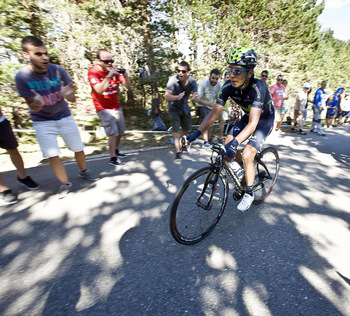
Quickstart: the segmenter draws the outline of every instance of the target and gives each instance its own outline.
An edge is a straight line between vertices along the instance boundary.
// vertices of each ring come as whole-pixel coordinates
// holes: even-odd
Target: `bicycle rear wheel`
[[[197,171],[188,178],[178,191],[170,207],[170,219],[169,221],[171,234],[177,242],[189,245],[200,241],[208,235],[219,221],[224,211],[228,197],[228,184],[226,176],[224,173],[217,174],[212,171],[212,167],[208,166]]]
[[[272,147],[269,147],[258,153],[255,159],[255,169],[254,194],[254,199],[253,204],[259,204],[263,202],[271,192],[276,181],[279,171],[279,157],[278,153],[276,149]]]

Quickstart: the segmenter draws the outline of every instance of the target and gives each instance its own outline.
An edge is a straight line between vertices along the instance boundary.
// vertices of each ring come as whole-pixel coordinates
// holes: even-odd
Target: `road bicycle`
[[[201,140],[196,140],[189,145],[188,151],[191,153],[191,146],[199,146],[212,151],[209,165],[198,170],[188,177],[176,193],[175,197],[170,206],[170,216],[169,221],[171,234],[177,242],[188,245],[196,243],[208,236],[217,224],[222,216],[228,200],[229,190],[229,185],[227,175],[233,182],[234,186],[233,195],[233,199],[237,201],[241,199],[245,192],[245,178],[241,179],[241,174],[233,170],[223,158],[226,151],[224,145],[217,143],[210,144]],[[269,196],[276,182],[279,171],[279,158],[278,151],[272,147],[268,147],[257,153],[254,159],[255,170],[254,191],[254,199],[253,204],[260,204]],[[244,167],[241,161],[242,174],[245,174]],[[239,162],[240,153],[236,157]]]

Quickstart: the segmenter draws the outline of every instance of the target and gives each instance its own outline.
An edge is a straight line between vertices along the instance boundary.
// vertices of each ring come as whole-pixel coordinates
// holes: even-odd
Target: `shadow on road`
[[[209,237],[194,246],[184,246],[176,243],[169,233],[167,208],[177,189],[188,175],[206,163],[207,158],[186,156],[181,163],[173,161],[173,152],[168,149],[130,155],[122,168],[108,169],[104,160],[89,161],[91,168],[103,177],[99,182],[89,184],[74,178],[74,191],[64,200],[54,200],[52,193],[57,188],[47,167],[41,179],[42,189],[38,192],[21,192],[22,201],[16,205],[4,208],[0,213],[1,234],[0,315],[345,315],[350,314],[349,259],[346,253],[348,248],[350,215],[345,205],[349,205],[349,173],[345,157],[349,157],[348,148],[337,152],[310,136],[310,138],[288,140],[276,145],[281,157],[281,172],[276,187],[265,203],[254,207],[246,214],[239,213],[231,197],[222,219]],[[76,165],[67,165],[68,174],[76,174]],[[5,173],[7,183],[14,176],[14,172]]]

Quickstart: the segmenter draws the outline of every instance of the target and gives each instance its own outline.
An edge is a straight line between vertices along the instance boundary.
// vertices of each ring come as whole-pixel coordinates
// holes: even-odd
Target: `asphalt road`
[[[252,207],[245,215],[236,210],[237,203],[230,196],[228,206],[221,220],[210,236],[199,243],[191,246],[180,245],[173,240],[168,229],[168,207],[177,189],[189,174],[207,162],[207,156],[185,156],[181,162],[174,161],[172,148],[130,153],[123,165],[115,168],[107,164],[106,156],[89,158],[88,167],[102,178],[91,184],[77,177],[77,169],[74,163],[65,164],[74,188],[65,199],[58,200],[55,195],[58,185],[47,164],[27,170],[42,186],[37,192],[23,191],[15,181],[15,171],[3,172],[6,183],[19,192],[20,203],[10,206],[0,206],[0,315],[252,315],[315,315],[319,316],[350,315],[350,170],[350,126],[329,130],[325,138],[311,134],[304,136],[292,134],[272,135],[267,142],[279,150],[281,161],[280,176],[270,197],[261,205]]]

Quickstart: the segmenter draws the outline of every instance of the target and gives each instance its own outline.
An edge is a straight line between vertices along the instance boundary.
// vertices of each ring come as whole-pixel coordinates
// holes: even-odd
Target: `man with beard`
[[[219,81],[220,75],[220,71],[217,69],[213,69],[210,73],[209,78],[204,80],[199,84],[198,91],[198,96],[201,100],[196,104],[199,110],[200,118],[201,123],[214,106],[215,102],[219,95],[222,86]],[[208,131],[203,132],[202,136],[204,141],[209,141],[211,135],[211,129],[206,130]]]
[[[191,110],[189,104],[189,98],[191,93],[193,92],[193,96],[192,100],[198,103],[202,101],[198,96],[198,88],[196,80],[190,75],[190,67],[188,63],[183,61],[178,65],[177,74],[169,78],[166,88],[165,97],[168,102],[169,110],[169,114],[172,124],[173,136],[176,154],[174,159],[181,159],[180,142],[180,126],[181,128],[181,137],[188,134],[188,133],[192,128]]]
[[[86,163],[84,151],[84,145],[81,140],[79,131],[69,109],[66,100],[70,102],[75,102],[75,95],[72,80],[64,68],[53,64],[49,63],[50,59],[46,48],[43,42],[39,39],[33,36],[28,36],[22,39],[22,54],[25,59],[29,60],[29,64],[20,70],[15,77],[16,86],[20,96],[24,98],[29,107],[30,114],[36,134],[37,139],[44,157],[49,159],[49,163],[51,168],[61,184],[57,194],[59,198],[63,198],[69,191],[72,185],[69,181],[64,165],[59,157],[60,153],[60,149],[57,140],[57,136],[60,135],[70,150],[74,152],[79,170],[78,175],[86,180],[93,181],[97,180],[86,168]]]
[[[98,115],[104,127],[105,131],[108,136],[108,140],[110,156],[109,164],[115,166],[121,163],[120,158],[124,158],[127,156],[119,151],[120,140],[125,131],[125,122],[122,108],[118,99],[118,85],[120,84],[129,90],[131,86],[128,73],[125,69],[113,67],[114,60],[112,58],[112,54],[106,50],[102,49],[97,52],[95,65],[89,69],[88,74],[89,82],[92,88],[92,98]]]

